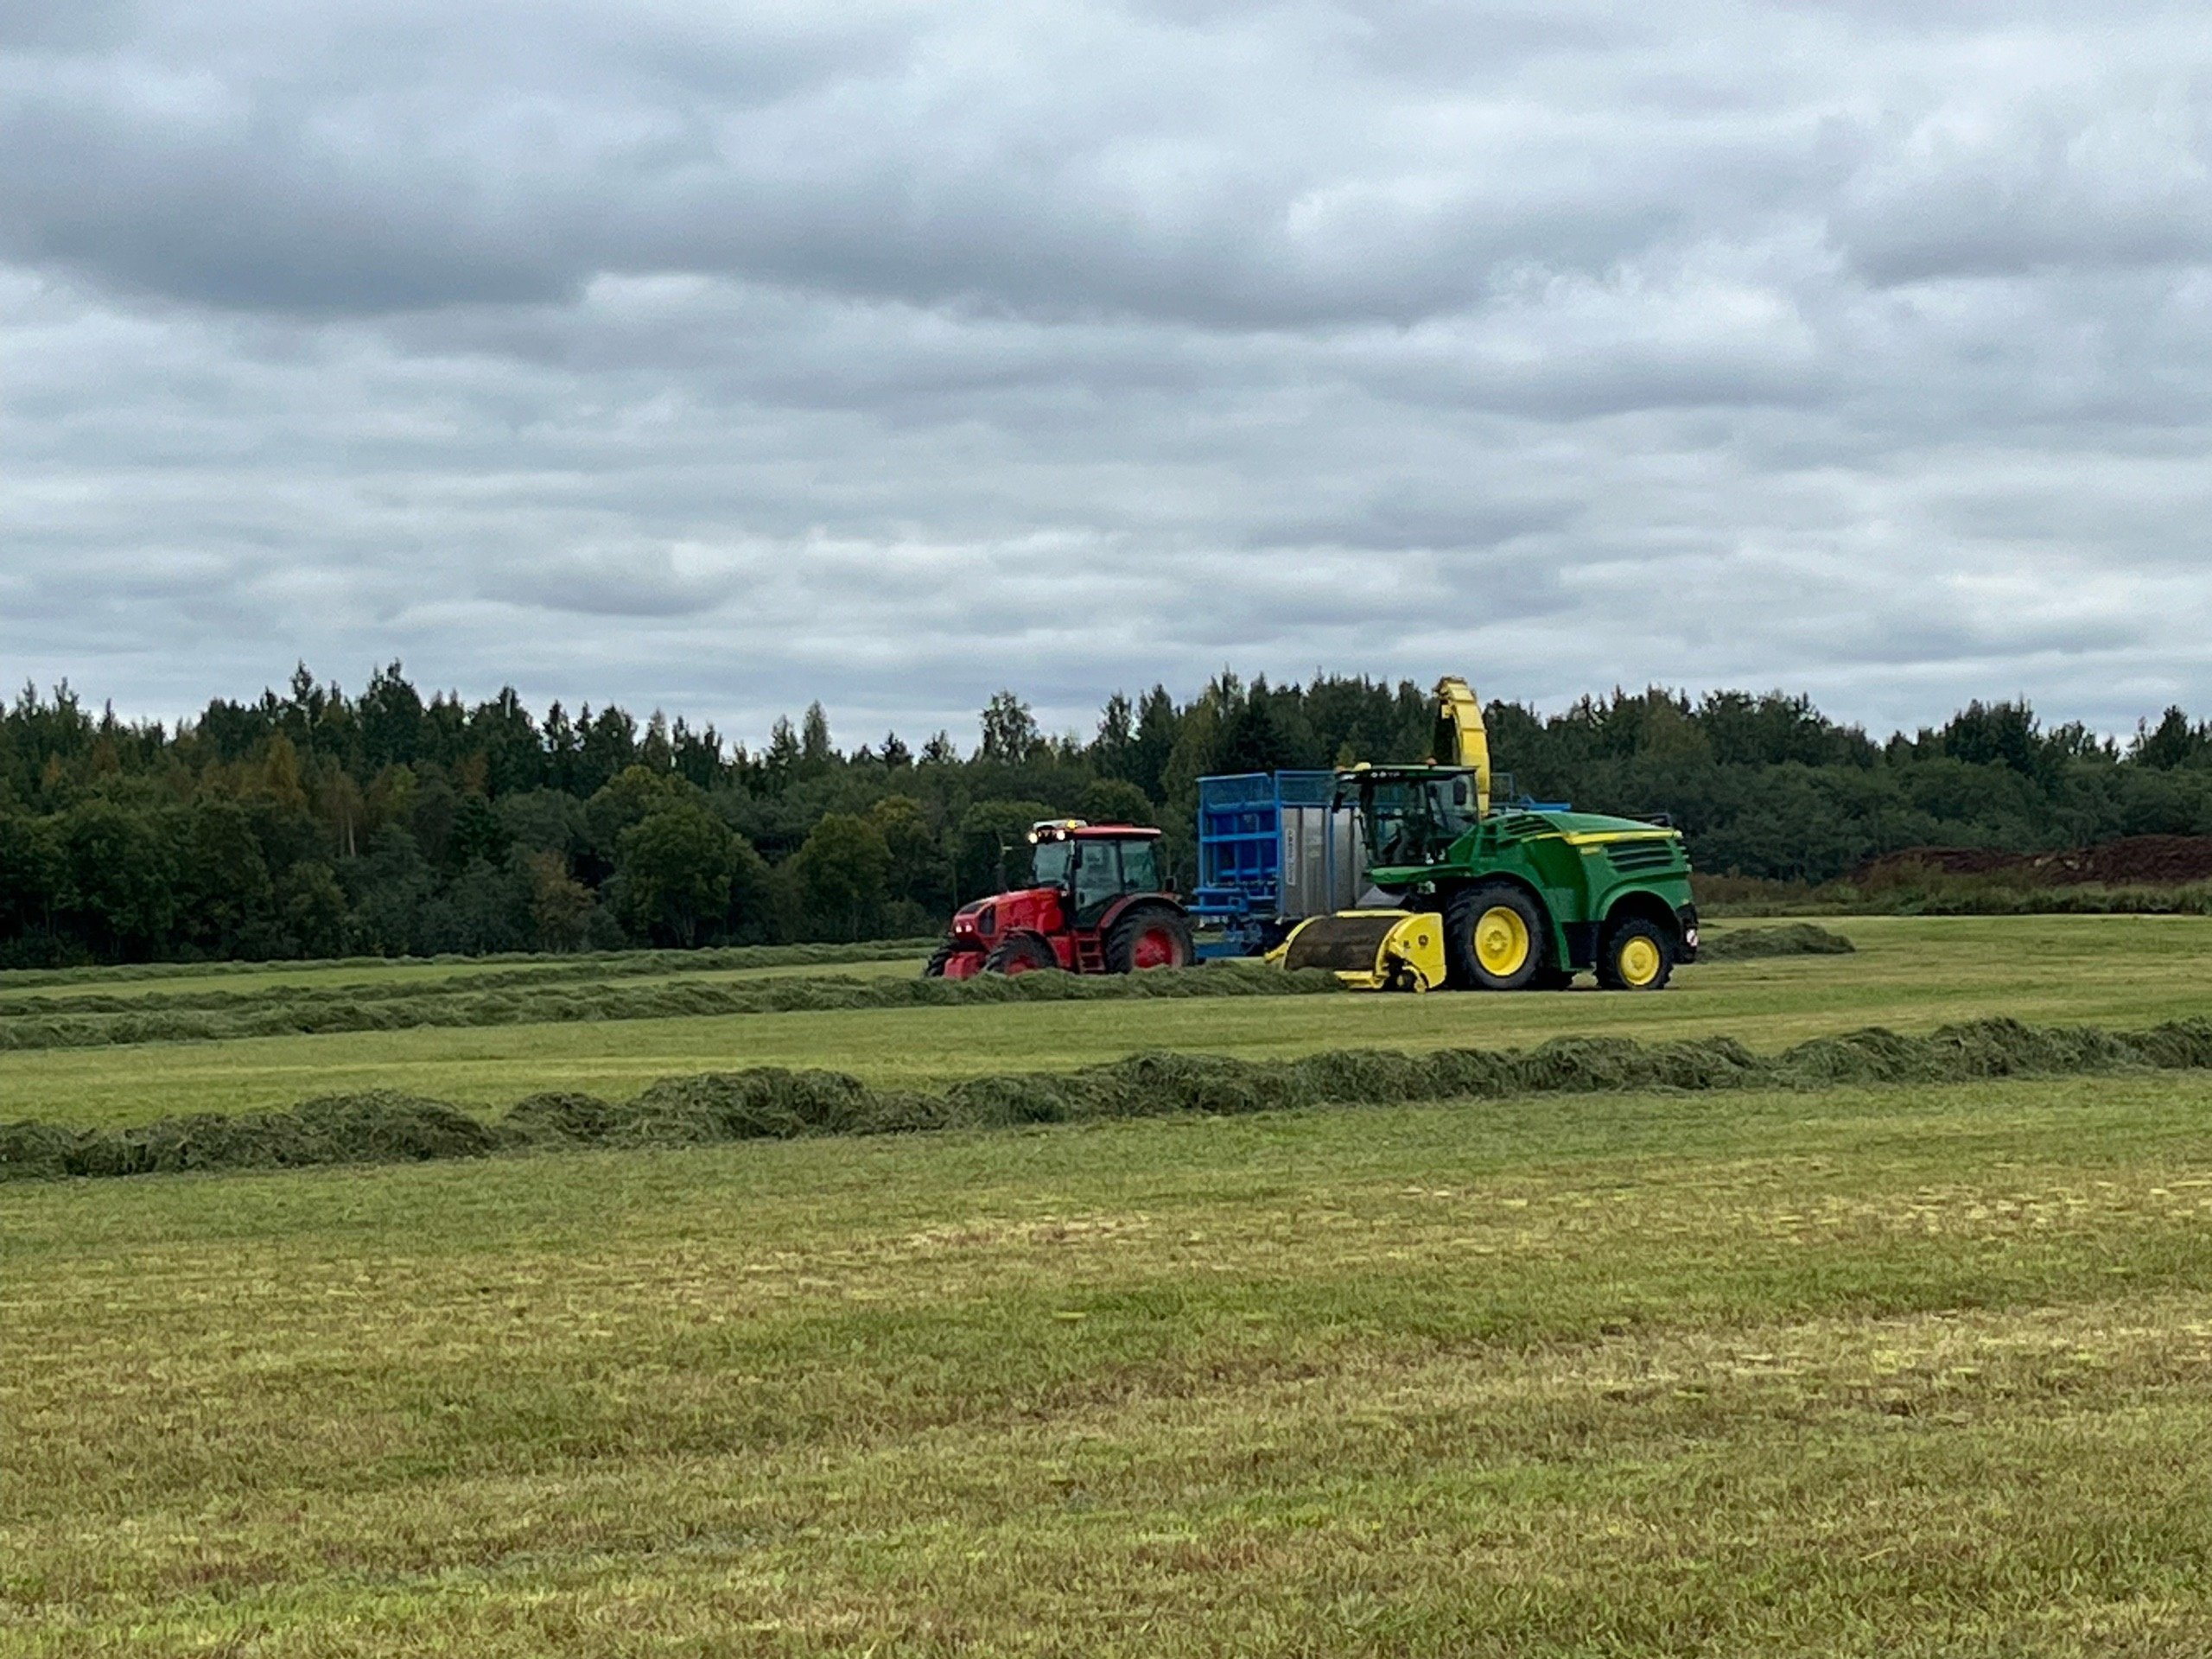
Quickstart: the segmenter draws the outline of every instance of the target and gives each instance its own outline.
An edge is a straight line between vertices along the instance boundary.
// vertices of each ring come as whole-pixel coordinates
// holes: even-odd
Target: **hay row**
[[[419,994],[426,988],[421,980],[372,978],[332,986],[254,986],[252,980],[278,973],[358,969],[378,976],[392,968],[448,967],[458,970],[448,984],[458,989],[490,990],[553,983],[759,969],[921,959],[939,943],[931,937],[854,943],[741,946],[573,954],[515,954],[494,956],[186,963],[0,972],[0,1018],[63,1013],[127,1012],[143,1008],[224,1008],[309,993],[322,996],[396,997]],[[103,989],[73,990],[67,988],[218,976],[243,982],[239,987],[120,994]]]
[[[1850,938],[1816,925],[1801,922],[1784,925],[1736,928],[1707,933],[1701,943],[1699,959],[1702,962],[1737,961],[1793,956],[1850,954],[1856,950]]]
[[[245,1008],[216,1011],[178,1009],[0,1020],[0,1052],[356,1032],[960,1005],[971,1003],[1303,995],[1338,991],[1334,976],[1318,969],[1289,974],[1249,962],[1217,963],[1188,972],[1099,976],[1046,972],[956,981],[901,977],[776,978],[713,983],[525,988],[504,991],[442,989],[402,997],[362,998],[316,995],[274,1000]]]
[[[677,982],[648,986],[486,984],[487,975],[444,984],[279,988],[258,993],[209,992],[171,998],[105,998],[62,1003],[41,998],[0,1003],[0,1051],[56,1049],[373,1031],[959,1005],[972,1002],[1314,994],[1340,988],[1330,976],[1319,972],[1282,973],[1251,962],[1236,960],[1185,973],[1099,976],[1046,973],[954,982],[912,978],[792,978],[713,983]],[[1851,950],[1849,941],[1823,929],[1802,925],[1716,934],[1709,953],[1721,960]]]
[[[2083,1075],[2137,1069],[2212,1069],[2212,1020],[2198,1018],[2135,1031],[2030,1027],[2005,1019],[1949,1026],[1922,1037],[1871,1028],[1759,1056],[1729,1037],[1644,1045],[1630,1039],[1560,1038],[1529,1050],[1450,1049],[1421,1054],[1342,1050],[1270,1062],[1154,1052],[1066,1072],[999,1075],[964,1080],[939,1091],[876,1089],[845,1073],[766,1068],[664,1078],[625,1103],[576,1093],[537,1093],[488,1122],[446,1102],[388,1091],[315,1097],[289,1110],[179,1117],[131,1129],[72,1129],[30,1122],[0,1126],[0,1180],[413,1161],[582,1147],[676,1147],[815,1135],[882,1134],[1192,1114],[1236,1115],[1324,1105],[1376,1105],[1531,1095],[1951,1083],[2002,1077]]]

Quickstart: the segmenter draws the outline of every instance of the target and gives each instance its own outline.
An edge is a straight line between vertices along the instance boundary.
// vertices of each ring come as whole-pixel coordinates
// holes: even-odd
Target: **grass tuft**
[[[1731,929],[1707,934],[1700,944],[1699,958],[1701,962],[1737,961],[1794,956],[1852,954],[1857,949],[1848,938],[1815,924],[1801,922],[1783,925]]]

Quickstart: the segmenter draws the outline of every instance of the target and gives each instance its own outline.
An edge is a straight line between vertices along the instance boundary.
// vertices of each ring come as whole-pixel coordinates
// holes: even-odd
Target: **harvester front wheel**
[[[982,968],[987,974],[1014,975],[1059,967],[1058,959],[1048,944],[1032,934],[1015,934],[1004,940],[987,956]]]
[[[1445,912],[1446,947],[1450,982],[1455,988],[1491,990],[1519,990],[1535,983],[1544,967],[1548,926],[1540,905],[1524,889],[1508,882],[1490,882],[1460,890],[1451,897]]]
[[[1671,974],[1675,956],[1674,943],[1665,931],[1649,920],[1636,918],[1624,921],[1610,930],[1599,955],[1597,975],[1602,988],[1617,990],[1651,991],[1663,988]]]
[[[1188,919],[1179,912],[1161,905],[1151,904],[1136,906],[1116,919],[1104,938],[1103,955],[1107,972],[1118,973],[1189,966],[1195,958],[1195,945]]]

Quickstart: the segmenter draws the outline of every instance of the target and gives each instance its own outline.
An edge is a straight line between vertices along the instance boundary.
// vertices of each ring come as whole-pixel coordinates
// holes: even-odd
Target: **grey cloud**
[[[844,740],[955,728],[1001,684],[1028,690],[1051,728],[1088,728],[1106,690],[1242,671],[1475,672],[1489,692],[1556,701],[1614,683],[1803,685],[1848,716],[1908,724],[2015,690],[2116,729],[2177,697],[2212,712],[2205,453],[2212,439],[2212,254],[2203,246],[2210,44],[2183,13],[1878,4],[1783,8],[1444,5],[781,7],[502,0],[31,9],[0,0],[0,680],[62,676],[170,715],[311,664],[348,680],[398,654],[428,683],[679,709],[747,738],[819,696]]]

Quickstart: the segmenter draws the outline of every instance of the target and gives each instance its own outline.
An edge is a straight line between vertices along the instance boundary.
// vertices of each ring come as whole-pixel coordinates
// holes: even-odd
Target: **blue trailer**
[[[1198,880],[1188,908],[1203,926],[1221,929],[1221,939],[1201,942],[1200,955],[1255,955],[1273,946],[1293,921],[1355,905],[1363,870],[1351,809],[1334,804],[1336,774],[1327,771],[1287,771],[1205,777],[1198,783]]]

